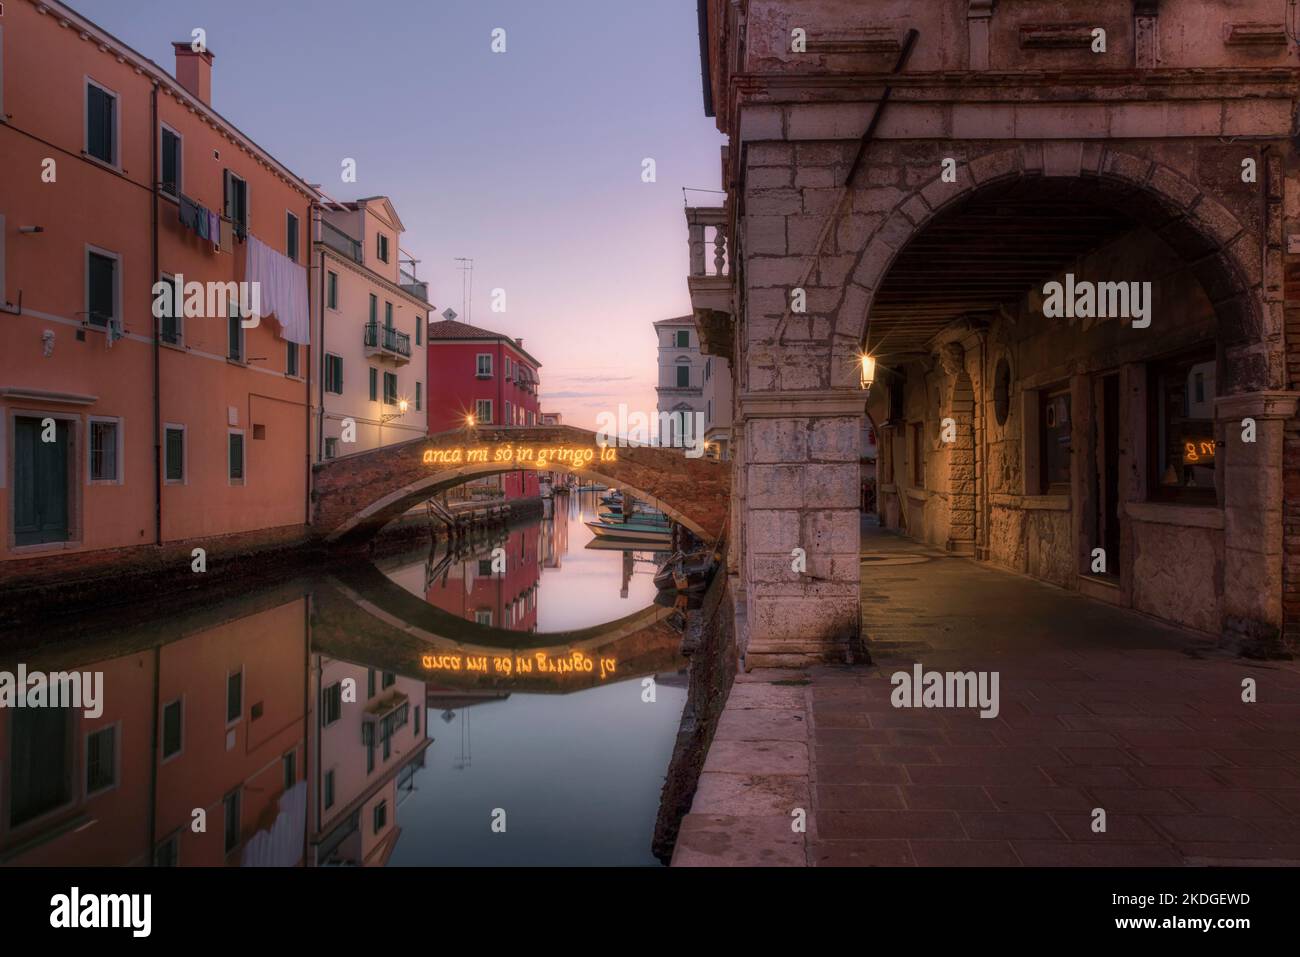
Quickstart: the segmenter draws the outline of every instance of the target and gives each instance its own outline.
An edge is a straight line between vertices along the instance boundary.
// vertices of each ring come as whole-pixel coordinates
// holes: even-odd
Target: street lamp
[[[407,399],[401,399],[398,404],[399,411],[394,413],[383,413],[381,416],[381,424],[383,424],[403,416],[408,411],[409,405]]]
[[[860,356],[861,367],[860,370],[860,385],[863,390],[869,391],[875,379],[876,363],[876,359],[868,355],[864,354]]]

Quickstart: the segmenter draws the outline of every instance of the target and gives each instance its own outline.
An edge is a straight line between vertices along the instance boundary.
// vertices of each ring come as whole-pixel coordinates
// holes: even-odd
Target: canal
[[[558,495],[544,515],[481,534],[455,548],[426,539],[365,563],[293,572],[275,585],[186,599],[158,601],[79,618],[56,639],[0,656],[0,673],[82,672],[89,688],[102,675],[100,700],[77,707],[0,708],[0,863],[82,865],[658,865],[650,850],[661,791],[685,701],[685,664],[670,608],[655,603],[654,551],[601,547],[585,524],[601,508],[593,493]]]

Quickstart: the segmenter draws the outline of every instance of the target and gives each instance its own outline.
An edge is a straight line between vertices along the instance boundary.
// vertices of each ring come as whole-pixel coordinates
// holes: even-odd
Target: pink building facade
[[[529,427],[541,424],[539,395],[541,363],[524,350],[523,341],[452,319],[429,324],[427,355],[429,392],[428,431],[432,434],[479,425]],[[538,475],[534,470],[493,477],[508,499],[538,497]]]

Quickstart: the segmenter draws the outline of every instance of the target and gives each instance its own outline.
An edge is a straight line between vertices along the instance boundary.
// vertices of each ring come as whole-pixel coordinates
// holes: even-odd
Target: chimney
[[[523,338],[516,338],[515,341],[518,348],[522,350],[523,348]]]
[[[175,54],[175,77],[185,89],[207,106],[211,106],[211,82],[213,55],[211,51],[205,48],[202,52],[194,52],[191,42],[179,41],[173,43]]]

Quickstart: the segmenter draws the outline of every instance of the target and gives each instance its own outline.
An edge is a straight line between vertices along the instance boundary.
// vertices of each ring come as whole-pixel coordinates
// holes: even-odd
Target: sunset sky
[[[525,340],[525,347],[542,362],[542,408],[563,413],[566,423],[593,428],[597,413],[626,401],[632,409],[655,410],[656,351],[652,321],[690,312],[682,187],[718,188],[722,137],[703,113],[695,0],[568,0],[562,5],[523,0],[282,0],[229,0],[220,4],[169,0],[73,0],[73,7],[171,72],[173,40],[187,40],[201,26],[214,56],[213,107],[290,168],[338,200],[388,194],[407,228],[402,245],[416,259],[438,313],[449,306],[466,319],[456,256],[474,258],[473,323]],[[357,160],[357,183],[341,182],[341,162],[348,156]],[[641,182],[642,159],[656,160],[657,183]],[[490,311],[492,289],[506,290],[506,312]],[[506,53],[491,52],[492,30],[506,30]],[[707,204],[721,198],[697,192],[691,202]]]

